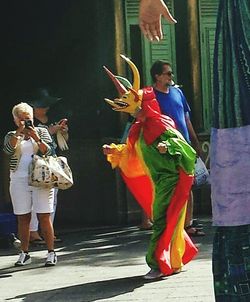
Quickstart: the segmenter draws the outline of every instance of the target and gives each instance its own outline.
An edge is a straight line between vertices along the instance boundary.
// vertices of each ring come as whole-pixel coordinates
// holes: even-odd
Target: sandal
[[[191,228],[198,229],[198,230],[202,230],[203,228],[203,224],[199,223],[200,222],[196,219],[193,219],[191,224],[188,224],[190,225],[184,227],[186,231],[187,230]]]
[[[191,223],[190,227],[199,228],[197,229],[202,229],[203,228],[203,224],[200,223],[198,219],[193,219],[192,221],[192,225]]]
[[[189,236],[194,237],[198,237],[205,236],[205,233],[201,230],[197,228],[191,227],[193,226],[189,226],[185,228],[186,231]]]

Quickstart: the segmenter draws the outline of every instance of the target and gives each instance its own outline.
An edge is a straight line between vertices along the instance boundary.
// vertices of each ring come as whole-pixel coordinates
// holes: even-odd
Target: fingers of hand
[[[147,25],[143,22],[140,22],[139,26],[142,32],[146,37],[147,35],[147,31],[145,25]]]
[[[68,126],[64,124],[65,125],[60,125],[60,129],[65,132],[66,131],[68,131]]]
[[[51,126],[51,130],[55,133],[62,128],[61,127],[59,124],[54,124],[56,125]]]
[[[38,136],[38,135],[35,129],[31,127],[30,126],[27,130],[27,135],[34,138]]]
[[[60,119],[59,124],[64,124],[65,125],[66,124],[68,120],[65,118],[61,120]]]
[[[24,121],[20,121],[19,126],[18,128],[22,130],[25,128],[25,122]]]
[[[162,33],[159,29],[159,23],[152,23],[150,24],[142,22],[140,23],[140,27],[142,31],[146,38],[150,41],[157,41],[159,42],[162,37]]]
[[[149,29],[149,25],[147,23],[141,22],[140,25],[141,30],[144,35],[149,41],[153,41],[153,36],[152,36],[150,31]]]
[[[29,137],[31,132],[30,129],[24,127],[22,131],[25,135],[29,135]]]
[[[161,41],[163,39],[163,35],[161,22],[160,18],[157,24],[156,22],[156,29],[157,35]]]
[[[60,131],[66,133],[64,132],[68,132],[68,128],[63,127],[63,129],[62,127]]]
[[[163,17],[170,23],[173,24],[177,23],[177,21],[172,15],[169,11],[169,10],[166,6],[166,8],[162,13]]]

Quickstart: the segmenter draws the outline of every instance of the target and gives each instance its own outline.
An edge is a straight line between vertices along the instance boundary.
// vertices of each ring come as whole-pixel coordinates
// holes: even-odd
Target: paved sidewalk
[[[213,294],[211,264],[212,231],[210,219],[202,219],[207,236],[194,238],[200,251],[197,258],[184,267],[184,272],[156,282],[145,282],[142,277],[148,270],[144,259],[151,231],[140,231],[138,227],[106,228],[95,230],[72,230],[63,232],[59,235],[63,239],[63,243],[57,244],[58,263],[56,267],[44,268],[44,262],[47,250],[37,247],[31,247],[32,263],[22,268],[12,267],[18,256],[15,250],[0,250],[0,301],[10,301],[15,302],[19,301],[32,302],[42,301],[59,302],[89,302],[93,301],[146,302],[162,301],[181,302],[214,302]]]

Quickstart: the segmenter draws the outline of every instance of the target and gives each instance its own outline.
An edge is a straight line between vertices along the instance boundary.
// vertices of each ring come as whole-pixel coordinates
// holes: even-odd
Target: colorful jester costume
[[[122,176],[128,188],[153,222],[153,230],[146,258],[147,264],[153,269],[158,269],[165,275],[170,275],[178,270],[195,256],[198,251],[184,230],[184,224],[187,202],[193,180],[193,176],[196,153],[176,129],[173,120],[166,116],[161,114],[152,87],[139,89],[139,73],[134,64],[127,58],[123,56],[132,68],[134,75],[134,86],[127,85],[124,79],[113,76],[111,72],[105,68],[119,90],[122,97],[113,101],[106,99],[115,111],[123,111],[135,114],[136,120],[130,129],[126,144],[112,145],[108,146],[110,153],[106,156],[113,168],[119,168]],[[159,142],[166,147],[166,153],[160,153],[158,149]],[[127,90],[121,82],[128,86]]]

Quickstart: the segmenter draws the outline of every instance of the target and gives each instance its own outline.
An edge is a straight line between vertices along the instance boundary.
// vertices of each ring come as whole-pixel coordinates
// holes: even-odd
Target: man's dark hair
[[[158,61],[155,61],[150,70],[151,77],[154,83],[156,82],[155,74],[156,75],[161,75],[163,71],[163,66],[166,65],[170,66],[171,68],[171,64],[169,62],[161,60],[156,60]]]

